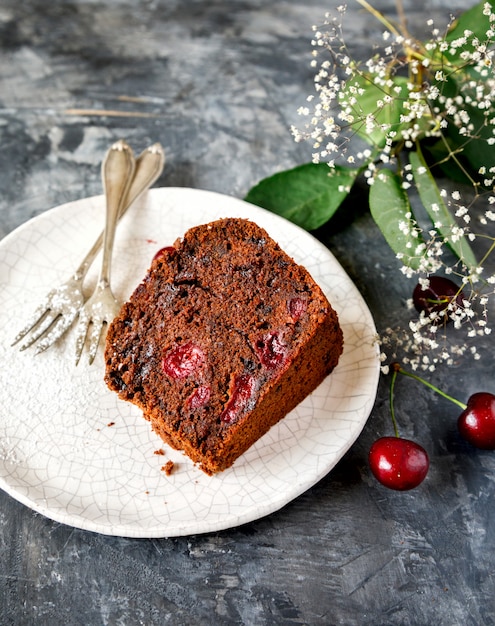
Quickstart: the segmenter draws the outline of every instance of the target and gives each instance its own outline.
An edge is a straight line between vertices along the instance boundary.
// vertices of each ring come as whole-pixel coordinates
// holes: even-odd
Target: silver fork
[[[118,313],[119,305],[111,289],[110,283],[111,265],[113,247],[119,214],[126,196],[128,184],[133,175],[135,162],[132,152],[128,145],[121,141],[116,143],[109,152],[102,166],[102,174],[106,200],[106,218],[104,234],[102,263],[97,283],[93,294],[80,310],[78,323],[76,329],[76,365],[78,364],[88,338],[89,364],[93,363],[104,328],[111,322]]]
[[[16,344],[21,341],[20,350],[24,350],[37,342],[36,349],[36,354],[43,352],[59,339],[72,325],[84,303],[83,283],[89,269],[99,252],[104,238],[104,232],[102,232],[80,265],[73,274],[66,282],[50,291],[34,312],[24,327],[15,338],[12,345]],[[121,217],[143,192],[147,190],[159,177],[163,169],[165,161],[165,157],[161,144],[157,143],[144,150],[136,160],[135,172],[125,202],[122,207]]]

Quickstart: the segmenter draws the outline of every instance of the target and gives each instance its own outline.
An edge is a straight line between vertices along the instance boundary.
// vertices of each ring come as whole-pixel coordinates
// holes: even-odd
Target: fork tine
[[[97,323],[93,322],[89,331],[89,347],[88,351],[89,355],[89,364],[91,365],[95,359],[100,341],[104,333],[104,326],[106,326],[106,323]]]
[[[36,309],[29,318],[22,330],[16,335],[11,345],[12,347],[24,338],[24,337],[44,319],[48,312],[46,308],[45,302],[42,302]]]
[[[90,319],[87,314],[84,309],[80,311],[79,321],[76,330],[76,344],[75,353],[76,351],[75,365],[77,366],[79,362],[86,341],[86,337],[88,332]]]
[[[60,316],[59,312],[55,312],[50,310],[45,310],[44,314],[27,330],[31,331],[31,335],[19,346],[19,350],[22,351],[30,347],[35,342],[46,335],[57,321]]]
[[[62,336],[71,325],[75,318],[75,316],[59,315],[59,317],[54,319],[54,322],[57,321],[56,325],[52,325],[46,332],[44,336],[40,338],[36,348],[35,354],[40,354],[46,350]]]

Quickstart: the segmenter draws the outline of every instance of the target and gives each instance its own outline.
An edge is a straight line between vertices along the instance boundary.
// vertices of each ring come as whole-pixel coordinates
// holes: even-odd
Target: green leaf
[[[443,110],[443,116],[448,123],[443,132],[445,142],[443,146],[439,143],[434,150],[444,153],[443,158],[448,157],[450,148],[450,158],[443,161],[442,166],[448,176],[456,180],[466,179],[466,172],[470,174],[471,180],[467,179],[466,183],[475,180],[482,182],[483,178],[479,174],[480,168],[485,166],[487,173],[495,164],[495,151],[489,140],[493,139],[495,112],[494,107],[486,108],[480,108],[468,102],[469,96],[475,103],[480,96],[476,93],[476,88],[470,86],[470,78],[467,74],[465,69],[449,73],[445,81],[438,85],[441,89],[442,96],[447,99],[463,98],[462,108],[468,115],[474,129],[469,137],[460,133],[459,128],[462,124],[447,113],[440,101],[439,105]],[[466,171],[462,173],[458,163],[452,157],[453,153]],[[482,85],[483,81],[478,74],[476,78],[476,83]],[[490,88],[487,82],[486,89]]]
[[[466,237],[462,236],[453,242],[452,237],[452,229],[457,223],[449,208],[443,200],[435,180],[424,159],[423,155],[419,152],[411,152],[409,156],[415,183],[422,203],[432,222],[437,231],[443,236],[449,246],[459,259],[460,259],[466,264],[468,268],[473,268],[478,264],[474,255]]]
[[[491,47],[486,33],[491,27],[490,17],[483,15],[484,4],[490,5],[492,12],[495,8],[495,0],[481,0],[475,6],[464,12],[455,20],[446,35],[445,40],[451,47],[440,53],[437,49],[432,56],[435,62],[445,67],[446,81],[439,85],[443,96],[453,98],[460,95],[463,99],[462,107],[467,113],[474,130],[471,134],[475,137],[470,139],[460,133],[457,124],[451,121],[444,133],[454,146],[462,147],[462,155],[460,159],[467,168],[474,179],[479,179],[479,171],[482,166],[488,170],[495,165],[495,152],[487,140],[493,139],[493,122],[495,112],[493,106],[487,109],[469,103],[469,97],[476,103],[479,98],[475,88],[469,85],[471,80],[477,81],[478,85],[486,84],[486,89],[489,90],[489,81],[493,75],[493,70],[487,67],[488,76],[482,76],[473,62],[460,53],[471,53],[476,49],[471,42],[475,38]],[[470,33],[464,43],[465,32]]]
[[[386,88],[376,85],[372,74],[363,72],[355,74],[352,78],[348,79],[339,96],[339,103],[342,109],[352,112],[355,121],[351,123],[353,131],[371,145],[383,148],[388,134],[392,129],[398,133],[407,126],[399,121],[404,111],[403,102],[408,98],[407,78],[398,76],[392,78],[392,84]],[[367,115],[374,117],[375,123],[373,130],[369,131],[366,124]],[[385,102],[386,95],[393,97],[389,103]],[[382,106],[378,106],[378,102],[383,102]]]
[[[473,177],[477,178],[468,161],[459,153],[456,154],[456,158],[453,157],[456,147],[453,141],[450,137],[446,136],[441,139],[439,139],[433,143],[422,143],[422,147],[423,153],[428,155],[428,162],[431,169],[439,168],[441,175],[445,176],[456,182],[468,185],[472,183]],[[471,177],[469,179],[468,172]]]
[[[261,181],[249,191],[245,198],[246,201],[269,210],[285,218],[307,230],[314,230],[328,221],[339,207],[348,194],[360,170],[341,166],[330,167],[325,163],[308,163],[286,171],[278,173]]]
[[[417,247],[424,243],[419,231],[414,222],[408,197],[402,186],[401,176],[387,169],[382,169],[375,174],[374,182],[370,189],[369,201],[371,214],[375,222],[393,251],[401,256],[403,264],[415,270],[419,269],[422,253],[417,254]]]
[[[472,176],[476,179],[479,179],[479,172],[481,167],[485,167],[487,172],[495,165],[495,153],[494,146],[487,141],[493,137],[493,125],[490,121],[494,114],[493,109],[485,111],[464,102],[463,109],[466,110],[475,129],[473,138],[467,138],[461,135],[457,127],[453,124],[449,124],[447,128],[447,136],[452,139],[453,144],[457,146],[463,146],[462,151],[462,157],[466,160],[469,165]]]
[[[445,40],[451,43],[457,39],[464,37],[465,30],[473,32],[469,39],[476,37],[482,41],[487,40],[486,32],[490,27],[490,23],[488,17],[483,15],[483,9],[487,0],[481,0],[478,4],[462,13],[453,23],[446,35]],[[464,65],[465,61],[460,56],[458,51],[453,53],[447,50],[443,55],[453,64]],[[468,44],[467,46],[463,46],[462,50],[473,50],[472,44]],[[492,11],[495,7],[495,0],[488,0],[488,4],[492,7]]]

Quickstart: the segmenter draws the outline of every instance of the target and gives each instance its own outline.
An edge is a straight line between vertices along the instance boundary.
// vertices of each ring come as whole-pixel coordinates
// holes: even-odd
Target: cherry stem
[[[449,395],[431,383],[417,375],[412,373],[405,370],[397,363],[393,363],[392,366],[393,372],[393,376],[391,384],[391,388],[395,381],[394,379],[398,373],[409,377],[423,384],[428,387],[441,396],[457,405],[464,410],[468,407],[466,404]]]
[[[392,374],[392,378],[389,391],[389,400],[391,417],[396,437],[399,438],[400,436],[395,416],[394,403],[394,389],[398,371],[394,366]]]

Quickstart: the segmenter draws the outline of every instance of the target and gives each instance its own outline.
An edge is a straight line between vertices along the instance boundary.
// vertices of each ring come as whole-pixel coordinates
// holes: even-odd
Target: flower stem
[[[492,243],[490,246],[490,247],[481,260],[480,259],[479,266],[480,266],[484,265],[483,264],[493,251],[495,248],[495,241],[492,241]]]
[[[391,32],[397,36],[401,34],[399,30],[395,27],[393,23],[384,16],[381,12],[376,9],[366,0],[357,0],[359,4],[360,4],[379,21]]]
[[[407,31],[407,21],[405,15],[405,13],[402,0],[396,0],[396,10],[399,17],[400,22],[402,30],[405,34]]]
[[[393,376],[399,373],[403,375],[407,376],[423,384],[428,387],[441,396],[457,405],[464,410],[468,407],[466,404],[449,395],[431,383],[417,375],[412,373],[405,370],[397,363],[393,363],[392,366],[393,372]],[[394,382],[394,379],[391,380]]]

